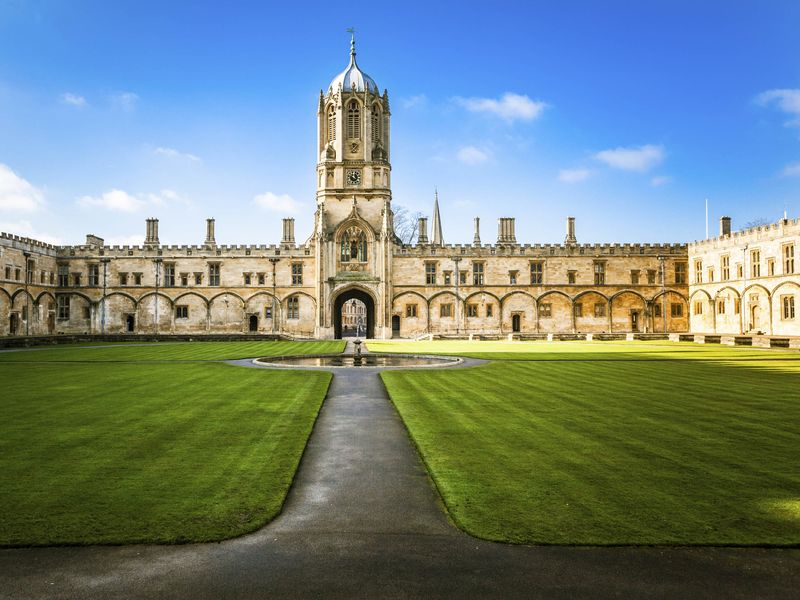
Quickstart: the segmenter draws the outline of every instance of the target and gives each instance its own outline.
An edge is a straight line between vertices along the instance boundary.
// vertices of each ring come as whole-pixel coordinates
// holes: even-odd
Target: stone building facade
[[[319,338],[341,337],[343,309],[355,299],[363,303],[367,337],[385,338],[429,335],[528,335],[554,333],[684,332],[689,329],[688,253],[686,244],[578,244],[574,219],[568,218],[564,244],[519,244],[516,239],[514,218],[500,218],[496,243],[482,244],[477,218],[472,244],[444,244],[437,198],[429,238],[426,219],[421,219],[418,243],[404,246],[394,233],[391,188],[390,99],[358,65],[353,42],[348,65],[319,96],[314,230],[303,243],[296,243],[293,219],[285,219],[281,243],[270,245],[216,245],[213,219],[208,219],[203,245],[160,245],[157,219],[147,219],[145,240],[141,246],[106,246],[101,238],[89,234],[84,245],[57,247],[7,234],[0,235],[0,336],[81,333],[178,334],[257,333]]]
[[[795,307],[800,307],[800,274],[797,251],[800,246],[800,220],[783,219],[772,224],[732,232],[730,217],[721,217],[719,236],[689,244],[691,330],[699,333],[740,335],[747,334],[761,334],[777,336],[800,336],[800,324]]]

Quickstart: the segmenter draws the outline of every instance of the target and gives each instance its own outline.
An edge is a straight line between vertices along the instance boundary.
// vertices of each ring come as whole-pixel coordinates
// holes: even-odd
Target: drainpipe
[[[456,326],[457,330],[456,332],[459,336],[460,319],[459,314],[460,301],[459,292],[459,281],[460,275],[458,266],[460,261],[461,261],[461,257],[453,257],[453,261],[455,266],[455,270],[454,274],[455,280],[455,292],[456,296],[455,309]]]
[[[158,301],[159,282],[161,258],[157,258],[154,260],[155,268],[155,313],[155,322],[154,327],[156,336],[159,332],[158,328],[159,326]]]
[[[27,310],[26,327],[26,336],[29,336],[29,325],[32,317],[31,310],[30,295],[28,291],[29,277],[29,263],[31,254],[28,252],[24,252],[23,255],[25,259],[25,290]]]

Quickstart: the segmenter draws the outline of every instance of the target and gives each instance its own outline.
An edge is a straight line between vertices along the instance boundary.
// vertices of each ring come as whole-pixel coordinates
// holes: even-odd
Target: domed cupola
[[[350,62],[346,69],[336,76],[331,82],[328,90],[333,93],[337,92],[340,84],[343,92],[362,92],[367,91],[377,95],[379,94],[378,87],[374,80],[360,69],[356,61],[355,41],[352,35],[351,40]]]

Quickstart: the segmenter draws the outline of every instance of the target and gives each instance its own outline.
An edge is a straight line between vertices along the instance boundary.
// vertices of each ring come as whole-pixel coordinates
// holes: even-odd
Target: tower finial
[[[351,48],[350,52],[351,56],[355,56],[356,55],[355,46],[355,30],[353,27],[349,27],[346,31],[350,33],[351,33]]]

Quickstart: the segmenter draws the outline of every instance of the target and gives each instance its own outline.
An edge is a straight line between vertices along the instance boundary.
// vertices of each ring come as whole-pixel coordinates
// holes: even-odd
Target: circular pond
[[[417,355],[362,354],[359,361],[351,354],[337,354],[335,355],[315,355],[256,358],[253,362],[262,366],[311,368],[338,367],[366,367],[389,368],[418,367],[439,367],[456,365],[463,362],[461,358]]]

